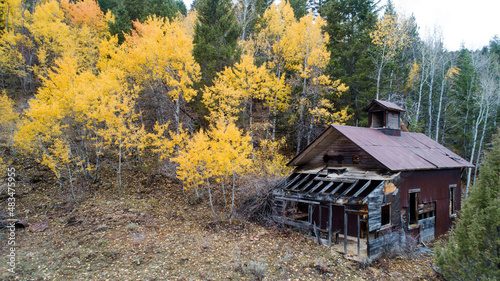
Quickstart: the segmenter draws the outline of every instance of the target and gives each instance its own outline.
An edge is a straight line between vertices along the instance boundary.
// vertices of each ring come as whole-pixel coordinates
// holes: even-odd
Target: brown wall
[[[418,198],[418,203],[436,202],[436,214],[435,237],[446,233],[453,223],[454,219],[449,217],[449,185],[456,184],[457,186],[456,194],[457,210],[460,210],[461,200],[460,201],[461,187],[461,169],[447,169],[445,170],[408,171],[401,174],[401,207],[403,208],[408,207],[408,191],[411,189],[415,189],[419,188],[420,192]]]
[[[351,141],[341,134],[337,139],[323,150],[326,152],[320,153],[313,158],[309,163],[312,164],[325,164],[322,157],[326,154],[330,156],[335,157],[339,155],[342,155],[344,159],[342,163],[344,165],[362,166],[366,166],[376,168],[382,168],[383,166],[371,156],[361,149]],[[355,155],[359,156],[360,160],[359,163],[353,163],[353,156]],[[330,160],[329,164],[335,165],[336,164],[340,164],[335,160]]]

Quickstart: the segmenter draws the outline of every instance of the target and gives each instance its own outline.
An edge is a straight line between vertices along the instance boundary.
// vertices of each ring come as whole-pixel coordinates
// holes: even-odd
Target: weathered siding
[[[383,205],[390,204],[391,206],[391,226],[399,226],[401,222],[400,209],[400,189],[398,188],[393,192],[384,194],[384,186],[382,185],[374,190],[368,197],[368,216],[369,232],[373,231],[378,230],[382,227],[381,222],[381,209]],[[397,180],[392,182],[398,185],[399,181]]]
[[[398,231],[392,231],[390,232],[385,234],[375,239],[369,241],[368,246],[368,252],[369,250],[368,256],[372,259],[376,258],[379,255],[385,252],[389,252],[395,248],[399,247],[400,238],[399,233]]]
[[[422,219],[418,222],[421,232],[420,231],[420,236],[421,240],[426,241],[434,238],[435,226],[435,217],[429,217],[431,218]]]
[[[384,203],[384,199],[383,186],[381,186],[376,188],[373,192],[368,195],[368,217],[369,231],[371,232],[377,230],[381,228],[381,207]]]
[[[325,163],[323,159],[325,155],[332,157],[328,164],[339,164],[336,157],[342,154],[343,160],[341,164],[345,165],[368,166],[375,168],[380,168],[384,167],[378,163],[375,159],[362,150],[356,145],[351,141],[344,136],[339,134],[339,137],[335,141],[331,143],[324,149],[322,153],[318,154],[311,160],[309,164],[316,164]],[[359,156],[360,162],[355,164],[352,157],[356,155]]]
[[[387,122],[386,127],[392,129],[400,129],[400,123],[399,112],[394,112],[390,111],[388,112],[387,113]]]
[[[456,194],[457,210],[460,210],[461,178],[461,169],[447,169],[445,170],[435,170],[413,171],[403,172],[400,177],[401,179],[401,206],[405,208],[409,208],[408,199],[408,191],[411,189],[420,189],[418,200],[419,204],[432,202],[436,202],[435,231],[435,237],[445,234],[451,226],[455,218],[449,216],[449,186],[456,183]]]

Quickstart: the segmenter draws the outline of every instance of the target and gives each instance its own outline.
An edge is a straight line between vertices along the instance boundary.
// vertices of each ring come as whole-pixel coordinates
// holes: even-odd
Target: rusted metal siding
[[[400,177],[401,181],[401,206],[405,208],[409,208],[408,197],[409,190],[414,189],[420,189],[418,197],[418,202],[419,204],[435,202],[436,206],[435,221],[435,237],[445,234],[451,226],[455,218],[449,216],[449,186],[455,184],[456,184],[456,194],[457,210],[460,210],[461,178],[461,169],[447,169],[445,170],[411,171],[401,173]]]

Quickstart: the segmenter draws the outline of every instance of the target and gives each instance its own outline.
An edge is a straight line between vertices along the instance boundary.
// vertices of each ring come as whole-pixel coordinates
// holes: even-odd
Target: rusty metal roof
[[[393,171],[416,170],[439,169],[470,167],[475,167],[464,159],[425,135],[420,133],[401,132],[401,136],[393,136],[387,135],[377,129],[361,127],[357,127],[338,125],[331,125],[301,152],[290,161],[288,165],[298,165],[305,164],[314,156],[308,154],[314,154],[321,153],[325,143],[336,140],[327,136],[340,133],[359,147],[389,170]]]
[[[384,108],[397,111],[404,112],[406,111],[401,107],[396,104],[387,101],[377,100],[375,99],[362,110],[367,111],[368,111],[368,109],[378,104]]]

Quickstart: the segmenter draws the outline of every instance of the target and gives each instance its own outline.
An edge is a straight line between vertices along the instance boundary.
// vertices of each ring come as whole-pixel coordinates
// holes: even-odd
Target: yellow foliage
[[[4,176],[7,170],[7,166],[4,162],[2,158],[0,156],[0,173],[3,177]]]
[[[373,43],[381,48],[381,55],[385,61],[392,59],[398,51],[407,46],[412,42],[410,34],[410,28],[411,22],[407,19],[401,17],[397,15],[392,15],[388,14],[381,18],[378,22],[375,30],[370,34]]]
[[[263,140],[260,142],[258,150],[255,151],[254,169],[254,173],[265,176],[270,177],[284,177],[289,174],[292,168],[287,166],[287,162],[285,156],[278,151],[286,144],[286,140],[287,139],[283,138],[275,141],[271,140]]]
[[[105,33],[108,29],[106,17],[95,0],[85,0],[78,2],[74,3],[70,3],[69,0],[61,0],[60,3],[61,7],[68,16],[69,19],[73,25],[81,27],[86,26],[98,33]]]
[[[408,81],[408,83],[407,81],[409,87],[414,84],[417,80],[420,74],[420,64],[419,64],[415,61],[414,61],[410,70]]]
[[[14,109],[14,103],[6,94],[4,90],[0,95],[0,139],[4,139],[7,143],[7,145],[11,145],[12,134],[16,126],[19,119],[18,115]],[[4,176],[5,170],[7,167],[4,162],[0,156],[0,174]]]
[[[294,22],[284,35],[283,41],[284,47],[284,56],[287,68],[299,73],[302,78],[308,78],[312,76],[312,72],[315,71],[324,69],[329,61],[330,55],[326,48],[326,44],[329,40],[329,37],[327,33],[323,32],[322,28],[326,23],[326,21],[320,17],[314,17],[311,11],[307,16],[302,17],[299,22]]]
[[[243,173],[251,163],[249,156],[251,150],[250,137],[244,134],[239,130],[231,119],[219,118],[210,127],[206,134],[202,129],[196,133],[188,140],[183,148],[179,150],[178,155],[170,160],[179,164],[177,171],[177,178],[184,183],[185,188],[194,188],[203,185],[208,181],[213,180],[219,181],[219,180],[235,173]]]
[[[234,117],[241,113],[244,109],[244,105],[248,102],[252,102],[253,99],[262,100],[271,93],[270,89],[275,81],[265,66],[257,67],[254,63],[253,55],[243,55],[240,62],[235,64],[234,67],[227,68],[219,74],[215,81],[214,86],[203,89],[203,101],[209,110],[215,113],[216,116],[227,116]]]
[[[5,132],[12,132],[15,127],[16,123],[18,122],[19,118],[18,114],[15,112],[14,107],[14,103],[6,94],[4,90],[3,89],[0,95],[0,133]]]
[[[166,86],[169,96],[174,102],[183,97],[188,103],[197,92],[192,88],[193,83],[200,79],[200,69],[198,64],[194,60],[192,55],[193,45],[191,35],[191,31],[185,23],[180,19],[170,21],[166,19],[153,16],[148,18],[144,23],[134,22],[135,31],[130,35],[126,35],[125,47],[117,53],[115,61],[116,65],[124,68],[127,72],[129,76],[134,77],[139,84],[146,86],[159,82]]]
[[[452,79],[457,76],[460,72],[460,68],[456,67],[457,66],[453,66],[449,68],[446,74],[445,79]]]

